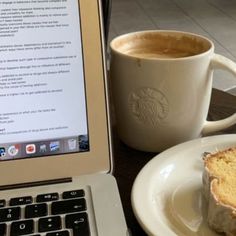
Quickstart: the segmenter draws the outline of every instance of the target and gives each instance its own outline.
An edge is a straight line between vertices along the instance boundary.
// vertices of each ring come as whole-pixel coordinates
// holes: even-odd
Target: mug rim
[[[124,57],[141,60],[154,61],[166,61],[187,60],[199,57],[204,55],[207,54],[212,51],[214,52],[214,47],[215,49],[214,43],[209,38],[205,37],[205,36],[190,32],[185,31],[171,30],[142,30],[140,31],[135,31],[123,34],[116,37],[111,40],[110,45],[111,52],[113,52]],[[147,33],[162,33],[179,34],[191,36],[205,41],[209,43],[210,47],[206,50],[197,54],[184,57],[172,58],[164,58],[160,57],[152,58],[143,57],[139,57],[122,52],[113,46],[116,42],[129,36],[136,35],[143,35]]]

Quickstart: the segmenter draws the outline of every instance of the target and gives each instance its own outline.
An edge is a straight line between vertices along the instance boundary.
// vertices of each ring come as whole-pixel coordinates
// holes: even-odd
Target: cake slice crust
[[[211,177],[217,180],[212,182],[212,192],[217,195],[218,200],[224,204],[232,206],[236,208],[236,148],[231,148],[226,150],[211,154],[205,158],[205,168],[207,168]]]
[[[204,167],[203,180],[204,192],[205,196],[208,201],[208,222],[211,227],[218,232],[224,232],[227,236],[231,236],[236,235],[236,148],[230,148],[228,149],[211,154],[206,155],[204,159]]]

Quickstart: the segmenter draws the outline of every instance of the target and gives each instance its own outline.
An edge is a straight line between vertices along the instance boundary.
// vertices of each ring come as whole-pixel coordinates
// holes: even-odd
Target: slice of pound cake
[[[229,149],[206,155],[204,158],[204,165],[203,180],[204,194],[208,202],[208,214],[207,218],[209,226],[216,231],[220,233],[224,233],[228,236],[236,236],[236,148],[229,148]]]

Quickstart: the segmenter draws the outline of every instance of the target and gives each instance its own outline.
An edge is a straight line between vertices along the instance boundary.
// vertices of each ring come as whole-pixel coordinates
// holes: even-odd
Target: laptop
[[[109,114],[104,52],[103,27],[101,21],[101,2],[97,0],[43,0],[21,1],[0,1],[1,6],[0,13],[0,107],[0,235],[43,235],[52,236],[85,235],[119,236],[127,235],[127,228],[116,182],[112,174],[113,165],[109,123]]]

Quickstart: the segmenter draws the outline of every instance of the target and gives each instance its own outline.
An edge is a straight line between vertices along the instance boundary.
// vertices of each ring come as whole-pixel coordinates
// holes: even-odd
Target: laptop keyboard
[[[86,204],[85,195],[84,190],[80,189],[78,190],[66,191],[60,194],[56,192],[52,193],[42,194],[35,196],[28,196],[12,198],[7,202],[5,199],[0,199],[0,236],[11,235],[9,236],[24,235],[31,235],[38,236],[36,235],[57,236],[69,236],[70,234],[75,236],[79,235],[84,236],[89,236],[90,234]]]

